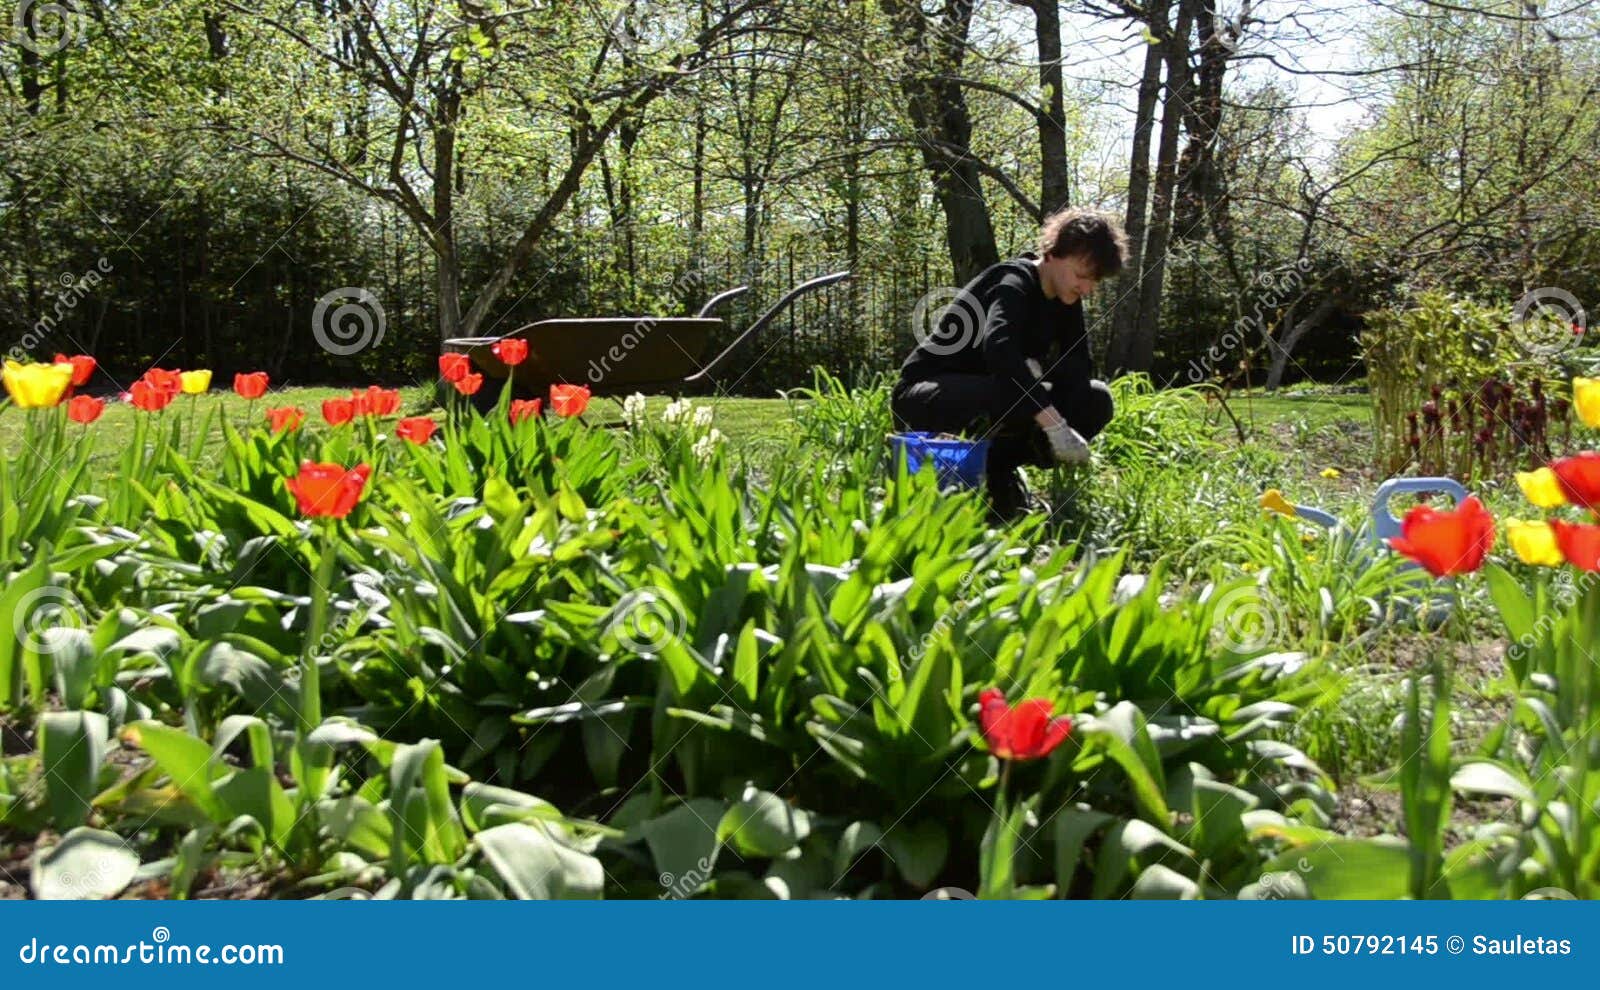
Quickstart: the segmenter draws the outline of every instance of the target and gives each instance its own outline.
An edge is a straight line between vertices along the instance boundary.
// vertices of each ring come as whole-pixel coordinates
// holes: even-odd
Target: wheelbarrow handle
[[[745,285],[726,290],[714,296],[704,304],[696,315],[701,318],[707,318],[718,308],[728,302],[743,295],[749,291],[749,286]]]
[[[715,372],[743,342],[764,329],[798,298],[806,294],[845,280],[852,276],[851,271],[840,271],[811,279],[793,288],[753,323],[720,353],[699,371],[683,380],[683,385],[697,385],[713,376]]]

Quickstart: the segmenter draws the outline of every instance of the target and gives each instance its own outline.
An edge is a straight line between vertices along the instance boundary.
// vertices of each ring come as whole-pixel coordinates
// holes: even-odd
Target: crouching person
[[[986,483],[993,515],[1010,519],[1030,507],[1019,466],[1084,463],[1090,457],[1087,442],[1106,427],[1113,415],[1112,395],[1104,382],[1095,379],[1082,303],[1104,277],[1116,275],[1124,264],[1126,240],[1116,221],[1094,210],[1068,209],[1049,216],[1042,227],[1037,250],[988,268],[961,289],[932,326],[917,326],[919,343],[905,360],[890,403],[898,430],[958,433],[990,439]]]

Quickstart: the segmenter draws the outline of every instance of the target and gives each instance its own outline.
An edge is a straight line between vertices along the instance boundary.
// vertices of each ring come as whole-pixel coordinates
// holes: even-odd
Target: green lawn
[[[349,389],[330,387],[304,387],[275,390],[251,404],[229,390],[215,389],[197,399],[181,396],[159,416],[202,419],[213,414],[227,417],[235,426],[242,427],[249,421],[264,425],[266,408],[295,405],[305,410],[307,428],[322,427],[321,404],[325,399],[349,396]],[[704,397],[692,400],[716,408],[716,425],[735,443],[783,437],[789,427],[789,406],[784,400]],[[108,398],[105,412],[98,421],[86,428],[72,423],[70,429],[83,435],[94,447],[95,464],[109,463],[119,457],[137,415],[146,415],[126,403]],[[22,442],[24,419],[17,411],[0,415],[0,449],[15,451]],[[594,398],[585,419],[598,425],[620,421],[621,398]],[[402,415],[418,415],[430,412],[431,389],[424,387],[403,387]],[[666,396],[653,396],[647,407],[652,415],[660,415],[672,398]],[[213,433],[208,451],[221,443],[220,433]]]
[[[1370,430],[1369,396],[1361,394],[1303,391],[1292,394],[1236,394],[1227,401],[1251,442],[1297,450],[1321,465],[1335,463],[1346,469],[1367,450],[1364,438]],[[188,418],[192,412],[201,418],[217,409],[239,427],[248,419],[264,424],[266,408],[293,405],[306,410],[308,428],[321,428],[321,401],[348,395],[350,390],[331,387],[307,387],[276,390],[250,404],[230,391],[218,388],[196,400],[181,396],[160,416]],[[734,444],[762,446],[781,444],[793,433],[792,406],[786,399],[702,396],[689,398],[691,402],[715,408],[715,424]],[[128,404],[111,400],[100,420],[86,429],[73,425],[94,445],[96,465],[109,465],[120,455],[138,411]],[[604,397],[593,399],[585,419],[598,425],[620,422],[622,397]],[[21,442],[23,418],[14,412],[0,417],[0,446],[15,451]],[[402,389],[404,415],[424,414],[430,409],[431,389],[419,386]],[[1232,425],[1219,408],[1213,407],[1211,418],[1222,436],[1234,436]],[[673,397],[659,394],[648,398],[647,414],[658,417]],[[220,443],[220,435],[213,433],[212,447]]]

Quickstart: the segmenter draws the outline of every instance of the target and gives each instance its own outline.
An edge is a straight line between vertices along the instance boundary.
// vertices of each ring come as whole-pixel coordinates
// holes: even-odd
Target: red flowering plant
[[[72,397],[68,404],[68,415],[71,420],[85,426],[97,420],[104,411],[106,403],[103,399],[82,395]]]
[[[434,420],[428,417],[412,417],[399,420],[395,427],[396,436],[414,445],[425,445],[433,435],[438,425]]]
[[[1015,854],[1038,796],[1009,806],[1007,790],[1013,765],[1046,758],[1071,736],[1073,720],[1065,715],[1053,715],[1054,705],[1049,699],[1033,698],[1010,705],[1000,689],[992,687],[980,692],[978,719],[980,734],[988,750],[1001,763],[1000,777],[994,811],[989,828],[982,842],[980,858],[981,897],[1010,898],[1017,895],[1013,877]]]
[[[511,424],[515,425],[530,419],[537,419],[541,412],[542,400],[538,398],[524,400],[520,399],[513,399],[510,403],[508,417]]]
[[[312,768],[310,798],[317,798],[327,779],[327,767],[332,758],[325,748],[306,743],[305,735],[322,723],[317,651],[326,629],[339,549],[337,523],[350,515],[365,492],[371,473],[370,465],[360,464],[348,468],[339,464],[304,461],[295,475],[284,478],[284,485],[295,500],[301,515],[316,522],[322,534],[311,595],[312,609],[301,658],[299,702],[300,721],[299,732],[302,761]]]
[[[1600,629],[1600,452],[1585,451],[1549,460],[1543,467],[1516,474],[1516,482],[1535,509],[1556,514],[1542,519],[1504,519],[1505,536],[1516,559],[1534,570],[1526,582],[1502,565],[1485,560],[1495,540],[1495,523],[1474,497],[1448,513],[1421,507],[1411,510],[1391,546],[1441,578],[1484,570],[1487,588],[1509,641],[1503,662],[1517,697],[1515,714],[1480,748],[1481,757],[1454,767],[1448,757],[1448,699],[1440,686],[1449,682],[1448,664],[1435,659],[1436,705],[1433,734],[1445,739],[1442,758],[1407,760],[1418,767],[1402,769],[1402,792],[1413,856],[1412,885],[1414,894],[1454,880],[1441,850],[1452,790],[1512,799],[1520,805],[1519,821],[1534,822],[1477,858],[1498,875],[1538,876],[1537,884],[1557,885],[1584,899],[1600,893],[1600,819],[1591,796],[1600,791],[1600,737],[1593,730],[1600,713],[1600,676],[1595,675],[1593,656]],[[1585,425],[1600,427],[1600,381],[1578,378],[1573,383],[1574,406]],[[1421,755],[1425,744],[1418,735],[1410,752],[1401,757]]]

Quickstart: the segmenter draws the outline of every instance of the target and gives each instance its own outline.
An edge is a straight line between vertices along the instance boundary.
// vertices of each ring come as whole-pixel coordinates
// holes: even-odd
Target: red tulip
[[[332,426],[338,426],[348,422],[354,417],[356,411],[354,403],[349,399],[327,399],[322,404],[322,414],[327,423]]]
[[[457,391],[466,396],[471,396],[477,393],[483,384],[483,375],[479,373],[467,373],[453,382]]]
[[[510,405],[509,412],[510,422],[514,425],[530,418],[535,418],[539,416],[543,400],[536,398],[527,400],[513,399]]]
[[[71,399],[68,405],[68,416],[72,421],[87,425],[98,419],[105,409],[105,400],[84,395],[80,395]]]
[[[259,371],[250,373],[237,373],[234,377],[234,390],[239,396],[248,400],[256,400],[266,393],[269,383],[269,378],[267,373]]]
[[[349,469],[336,464],[306,461],[301,464],[298,475],[285,479],[286,485],[297,501],[300,512],[307,517],[344,518],[353,509],[360,497],[371,471],[365,463]]]
[[[69,356],[58,353],[54,359],[54,363],[70,363],[73,368],[71,384],[74,388],[87,384],[97,368],[96,358],[88,355],[77,355]]]
[[[496,341],[491,347],[491,351],[500,361],[509,366],[516,366],[525,361],[529,353],[529,345],[527,340],[523,338],[506,337]]]
[[[462,377],[471,372],[471,360],[468,355],[461,353],[446,353],[439,356],[438,363],[441,377],[446,381],[453,383],[460,381]]]
[[[437,428],[437,423],[429,417],[412,417],[399,420],[395,427],[396,435],[412,443],[420,445],[427,443]]]
[[[142,379],[152,386],[175,396],[181,392],[182,388],[181,371],[152,368],[145,372]]]
[[[169,391],[146,379],[142,378],[133,383],[129,392],[129,400],[135,407],[148,412],[160,411],[170,404],[177,395],[177,391]]]
[[[1051,718],[1052,704],[1046,699],[1025,700],[1014,707],[1007,704],[1003,693],[994,687],[983,691],[980,696],[980,723],[982,732],[991,752],[999,758],[1020,761],[1042,758],[1047,755],[1069,736],[1073,724],[1068,716]]]
[[[1421,505],[1412,508],[1402,522],[1402,535],[1389,540],[1390,547],[1420,564],[1436,577],[1476,572],[1494,541],[1496,528],[1493,519],[1476,497],[1468,497],[1455,509],[1444,511]]]
[[[550,407],[553,412],[564,417],[578,416],[584,412],[591,396],[588,386],[557,384],[550,387]]]
[[[1600,452],[1587,451],[1572,456],[1556,459],[1549,464],[1555,474],[1564,495],[1570,503],[1587,508],[1600,514]]]
[[[386,390],[374,385],[364,390],[353,390],[351,396],[353,414],[360,416],[381,416],[390,415],[398,411],[401,403],[401,395],[397,389]]]
[[[289,406],[270,409],[266,410],[266,416],[273,433],[280,433],[298,430],[304,422],[305,414],[301,408]]]
[[[1600,571],[1600,526],[1572,524],[1559,520],[1552,520],[1550,524],[1557,546],[1565,560],[1574,566],[1586,571]]]

